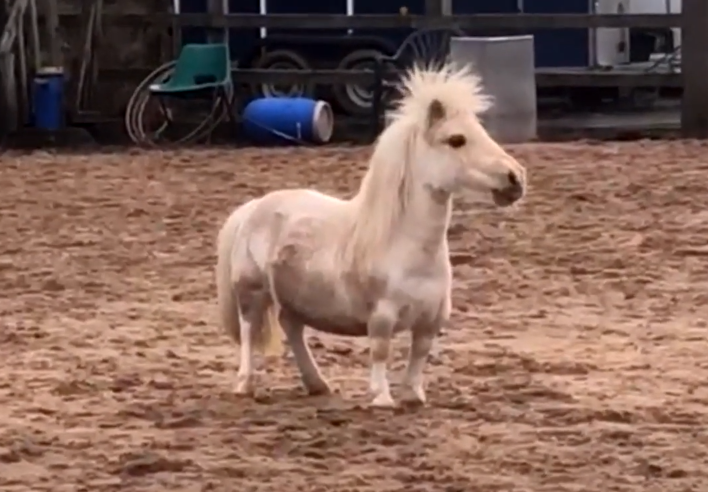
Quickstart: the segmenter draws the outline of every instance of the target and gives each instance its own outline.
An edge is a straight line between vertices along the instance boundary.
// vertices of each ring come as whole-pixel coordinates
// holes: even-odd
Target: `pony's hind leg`
[[[236,289],[238,311],[240,330],[240,363],[236,379],[235,394],[250,395],[254,390],[254,348],[255,336],[262,328],[265,318],[265,314],[268,307],[268,297],[266,291],[239,283]]]
[[[322,395],[331,393],[330,387],[323,378],[304,338],[304,324],[289,314],[285,309],[281,309],[279,316],[279,321],[286,335],[289,346],[299,370],[302,382],[309,395]]]

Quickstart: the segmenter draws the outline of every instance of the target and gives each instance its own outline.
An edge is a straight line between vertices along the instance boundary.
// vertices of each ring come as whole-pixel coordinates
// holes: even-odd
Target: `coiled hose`
[[[138,145],[147,145],[153,146],[158,143],[146,133],[144,126],[144,117],[147,104],[151,96],[149,88],[152,84],[165,83],[173,74],[176,61],[170,61],[157,68],[146,77],[138,86],[133,93],[127,105],[124,120],[126,130],[131,141]],[[226,90],[229,103],[227,108],[219,101],[215,101],[208,116],[193,130],[185,136],[170,143],[177,144],[191,144],[206,139],[213,131],[227,116],[227,112],[231,106],[230,102],[233,97],[233,86],[228,86]],[[153,132],[157,134],[165,130],[169,123],[165,121],[159,129]]]

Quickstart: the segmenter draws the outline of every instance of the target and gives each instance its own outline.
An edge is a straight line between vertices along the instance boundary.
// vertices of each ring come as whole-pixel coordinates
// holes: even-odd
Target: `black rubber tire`
[[[253,64],[253,69],[267,69],[276,66],[283,69],[293,69],[308,70],[312,68],[309,62],[303,56],[296,52],[291,50],[279,50],[270,51],[266,53]],[[251,84],[251,93],[256,97],[266,97],[272,93],[268,88],[273,84],[261,83],[263,84]],[[307,83],[302,85],[302,89],[297,96],[302,97],[313,97],[315,90],[314,84]]]
[[[371,103],[365,104],[363,100],[358,101],[354,99],[348,89],[357,84],[336,84],[332,90],[334,98],[337,104],[343,111],[352,116],[368,116],[371,112]],[[362,49],[351,52],[343,58],[337,68],[340,70],[365,69],[365,66],[358,67],[358,65],[367,65],[372,66],[375,59],[380,56],[387,56],[382,51],[371,49]]]

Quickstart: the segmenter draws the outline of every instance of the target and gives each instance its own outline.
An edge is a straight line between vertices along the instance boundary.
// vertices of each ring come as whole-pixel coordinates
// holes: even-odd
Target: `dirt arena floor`
[[[233,207],[251,197],[281,187],[310,186],[344,196],[354,192],[368,156],[365,149],[139,151],[76,156],[41,153],[0,156],[0,489],[4,492],[74,491],[473,492],[516,491],[523,492],[706,492],[708,485],[708,145],[688,142],[639,142],[622,144],[583,143],[515,146],[511,150],[529,169],[530,193],[526,202],[510,211],[477,211],[461,202],[450,233],[455,269],[454,318],[428,371],[429,403],[424,409],[372,410],[366,404],[367,353],[362,342],[314,335],[310,341],[323,370],[341,394],[328,399],[304,397],[292,359],[276,359],[263,368],[263,385],[254,401],[232,395],[238,352],[216,324],[213,277],[215,232]],[[403,337],[396,345],[393,381],[398,380],[407,341]]]

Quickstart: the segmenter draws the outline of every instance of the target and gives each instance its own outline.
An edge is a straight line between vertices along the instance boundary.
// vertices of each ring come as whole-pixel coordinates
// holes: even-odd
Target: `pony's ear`
[[[445,117],[446,112],[444,107],[442,103],[438,99],[434,99],[430,104],[428,110],[427,121],[428,127],[432,127],[436,123]]]

